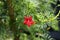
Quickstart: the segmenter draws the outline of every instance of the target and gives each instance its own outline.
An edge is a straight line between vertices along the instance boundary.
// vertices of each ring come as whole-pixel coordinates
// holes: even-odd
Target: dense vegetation
[[[59,16],[59,12],[57,15],[54,15],[55,8],[54,10],[53,10],[50,4],[52,3],[56,3],[56,1],[54,0],[0,0],[0,40],[54,40],[54,38],[51,38],[50,34],[49,36],[49,31],[48,31],[50,28],[51,27],[56,31],[58,31],[59,30],[58,25],[58,21],[55,19]]]

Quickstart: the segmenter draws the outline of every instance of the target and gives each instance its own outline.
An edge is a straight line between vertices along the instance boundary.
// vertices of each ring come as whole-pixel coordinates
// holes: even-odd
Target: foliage
[[[29,40],[30,39],[30,40],[53,40],[53,38],[50,37],[50,35],[48,34],[49,32],[47,31],[47,27],[52,27],[55,30],[57,31],[57,30],[60,30],[58,29],[58,24],[57,25],[58,21],[56,19],[59,14],[56,16],[53,14],[54,13],[54,10],[51,8],[51,5],[50,5],[52,2],[54,2],[54,0],[12,0],[12,5],[14,9],[14,15],[16,19],[16,22],[15,22],[17,27],[18,32],[17,32],[18,36],[20,34],[21,36],[20,36],[20,40]],[[11,37],[11,36],[14,37],[12,32],[11,32],[11,30],[9,30],[10,29],[9,21],[10,21],[9,14],[8,14],[8,10],[6,6],[8,5],[6,5],[6,1],[4,0],[3,1],[0,1],[0,17],[1,19],[0,20],[2,21],[0,22],[0,28],[2,29],[0,31],[1,32],[0,35],[3,35],[4,38],[6,36],[6,39],[7,37]],[[24,16],[32,16],[32,19],[36,22],[34,25],[31,25],[31,27],[30,28],[28,26],[23,24],[23,21],[24,21]],[[30,32],[30,35],[27,35],[26,33],[22,32],[19,31],[22,29],[22,31],[26,30],[25,31],[27,31]],[[38,34],[38,37],[35,37],[36,34]],[[5,6],[6,8],[4,8]],[[2,40],[4,40],[3,38]],[[8,36],[7,36],[8,33]],[[56,1],[55,1],[56,2]],[[48,25],[48,26],[47,25]],[[4,35],[3,34],[4,34]],[[23,39],[24,38],[24,39]]]

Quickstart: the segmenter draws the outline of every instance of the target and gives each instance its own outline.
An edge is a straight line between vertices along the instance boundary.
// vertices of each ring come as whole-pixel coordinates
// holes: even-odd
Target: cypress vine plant
[[[1,30],[0,36],[1,34],[0,38],[1,36],[1,40],[11,40],[9,39],[14,40],[54,40],[54,39],[50,37],[52,36],[50,36],[48,31],[50,28],[51,26],[54,30],[58,31],[56,30],[60,30],[58,28],[58,23],[57,25],[58,21],[55,19],[59,16],[59,12],[56,16],[52,13],[54,13],[54,10],[52,9],[50,4],[55,1],[53,0],[0,0],[0,23],[1,27],[0,28],[1,28],[0,32]]]

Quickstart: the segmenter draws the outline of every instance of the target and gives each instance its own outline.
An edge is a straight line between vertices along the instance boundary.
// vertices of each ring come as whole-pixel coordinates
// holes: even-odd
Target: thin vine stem
[[[60,12],[59,10],[59,13],[54,17],[47,20],[46,18],[45,20],[37,19],[41,22],[50,22],[54,20],[59,16]]]

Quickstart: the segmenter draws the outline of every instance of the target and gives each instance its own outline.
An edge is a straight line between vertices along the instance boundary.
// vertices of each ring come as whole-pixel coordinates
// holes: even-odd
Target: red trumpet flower
[[[29,16],[25,16],[24,19],[24,24],[26,24],[29,28],[32,24],[36,23],[32,20],[32,16],[27,17]]]

